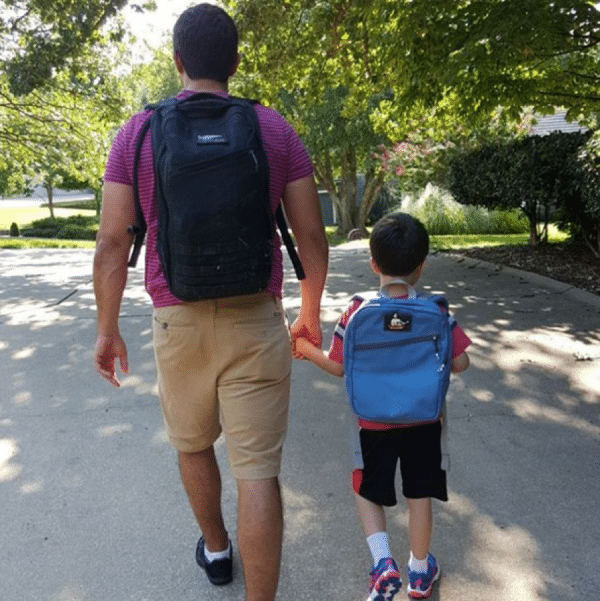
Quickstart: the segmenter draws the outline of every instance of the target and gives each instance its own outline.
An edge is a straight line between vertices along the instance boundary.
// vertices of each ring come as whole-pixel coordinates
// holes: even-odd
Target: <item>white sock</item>
[[[225,559],[229,558],[231,553],[231,543],[232,542],[228,541],[228,545],[226,549],[222,551],[216,552],[209,552],[205,545],[204,552],[207,561],[210,563],[216,560]]]
[[[369,536],[366,540],[372,555],[374,565],[377,565],[381,559],[391,557],[391,551],[389,545],[388,537],[386,531],[381,531]]]
[[[421,560],[416,559],[411,550],[409,561],[409,570],[423,573],[427,572],[428,566],[428,560],[427,555],[425,559]]]

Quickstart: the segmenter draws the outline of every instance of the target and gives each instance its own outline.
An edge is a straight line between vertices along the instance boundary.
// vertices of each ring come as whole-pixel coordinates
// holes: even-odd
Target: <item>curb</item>
[[[452,259],[457,263],[465,263],[469,265],[477,266],[487,269],[497,271],[503,271],[513,276],[525,278],[535,283],[551,288],[555,292],[566,296],[574,300],[588,304],[600,311],[600,296],[584,290],[539,274],[478,259],[475,259],[450,252],[443,252],[439,251],[434,254],[442,254]]]

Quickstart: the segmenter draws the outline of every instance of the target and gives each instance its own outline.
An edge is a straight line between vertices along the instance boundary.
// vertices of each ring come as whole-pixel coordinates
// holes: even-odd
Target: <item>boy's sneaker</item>
[[[223,559],[219,559],[208,562],[205,555],[205,538],[201,537],[198,542],[196,552],[196,560],[199,566],[204,569],[210,582],[215,585],[223,585],[232,582],[232,561],[231,542],[229,556]]]
[[[434,557],[429,553],[427,557],[427,566],[428,568],[426,572],[418,572],[407,569],[408,575],[408,579],[407,592],[410,597],[418,599],[428,598],[432,593],[433,583],[440,578],[440,569]]]
[[[396,563],[392,558],[384,558],[379,561],[377,565],[372,568],[370,572],[370,594],[366,601],[392,601],[402,586],[402,579]]]

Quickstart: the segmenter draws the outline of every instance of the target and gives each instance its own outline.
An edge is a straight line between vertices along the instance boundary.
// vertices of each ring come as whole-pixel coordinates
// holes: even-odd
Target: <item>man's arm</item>
[[[93,268],[93,278],[97,309],[97,338],[95,350],[96,371],[117,388],[120,384],[116,376],[115,361],[119,360],[121,370],[125,375],[128,371],[127,350],[119,331],[119,315],[122,298],[127,279],[127,264],[133,237],[128,231],[128,226],[137,221],[131,186],[106,181],[103,189],[102,212],[100,226],[97,236]]]
[[[322,343],[322,335],[320,323],[320,305],[328,269],[328,245],[323,224],[317,189],[312,174],[290,183],[286,187],[283,200],[286,216],[295,238],[299,254],[306,276],[300,283],[302,302],[299,314],[291,327],[292,341],[299,337],[306,337],[311,343],[320,348]]]

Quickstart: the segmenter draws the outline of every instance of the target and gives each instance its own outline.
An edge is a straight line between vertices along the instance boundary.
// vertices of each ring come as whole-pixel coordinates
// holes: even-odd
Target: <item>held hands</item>
[[[120,383],[116,375],[115,364],[115,360],[119,359],[120,371],[125,375],[129,373],[126,346],[119,333],[109,336],[98,336],[95,347],[95,363],[96,371],[111,384],[116,387],[120,387]]]
[[[320,321],[307,319],[301,312],[291,326],[290,329],[293,357],[300,359],[304,359],[306,358],[297,347],[297,341],[304,339],[320,349],[322,342],[322,334]]]

